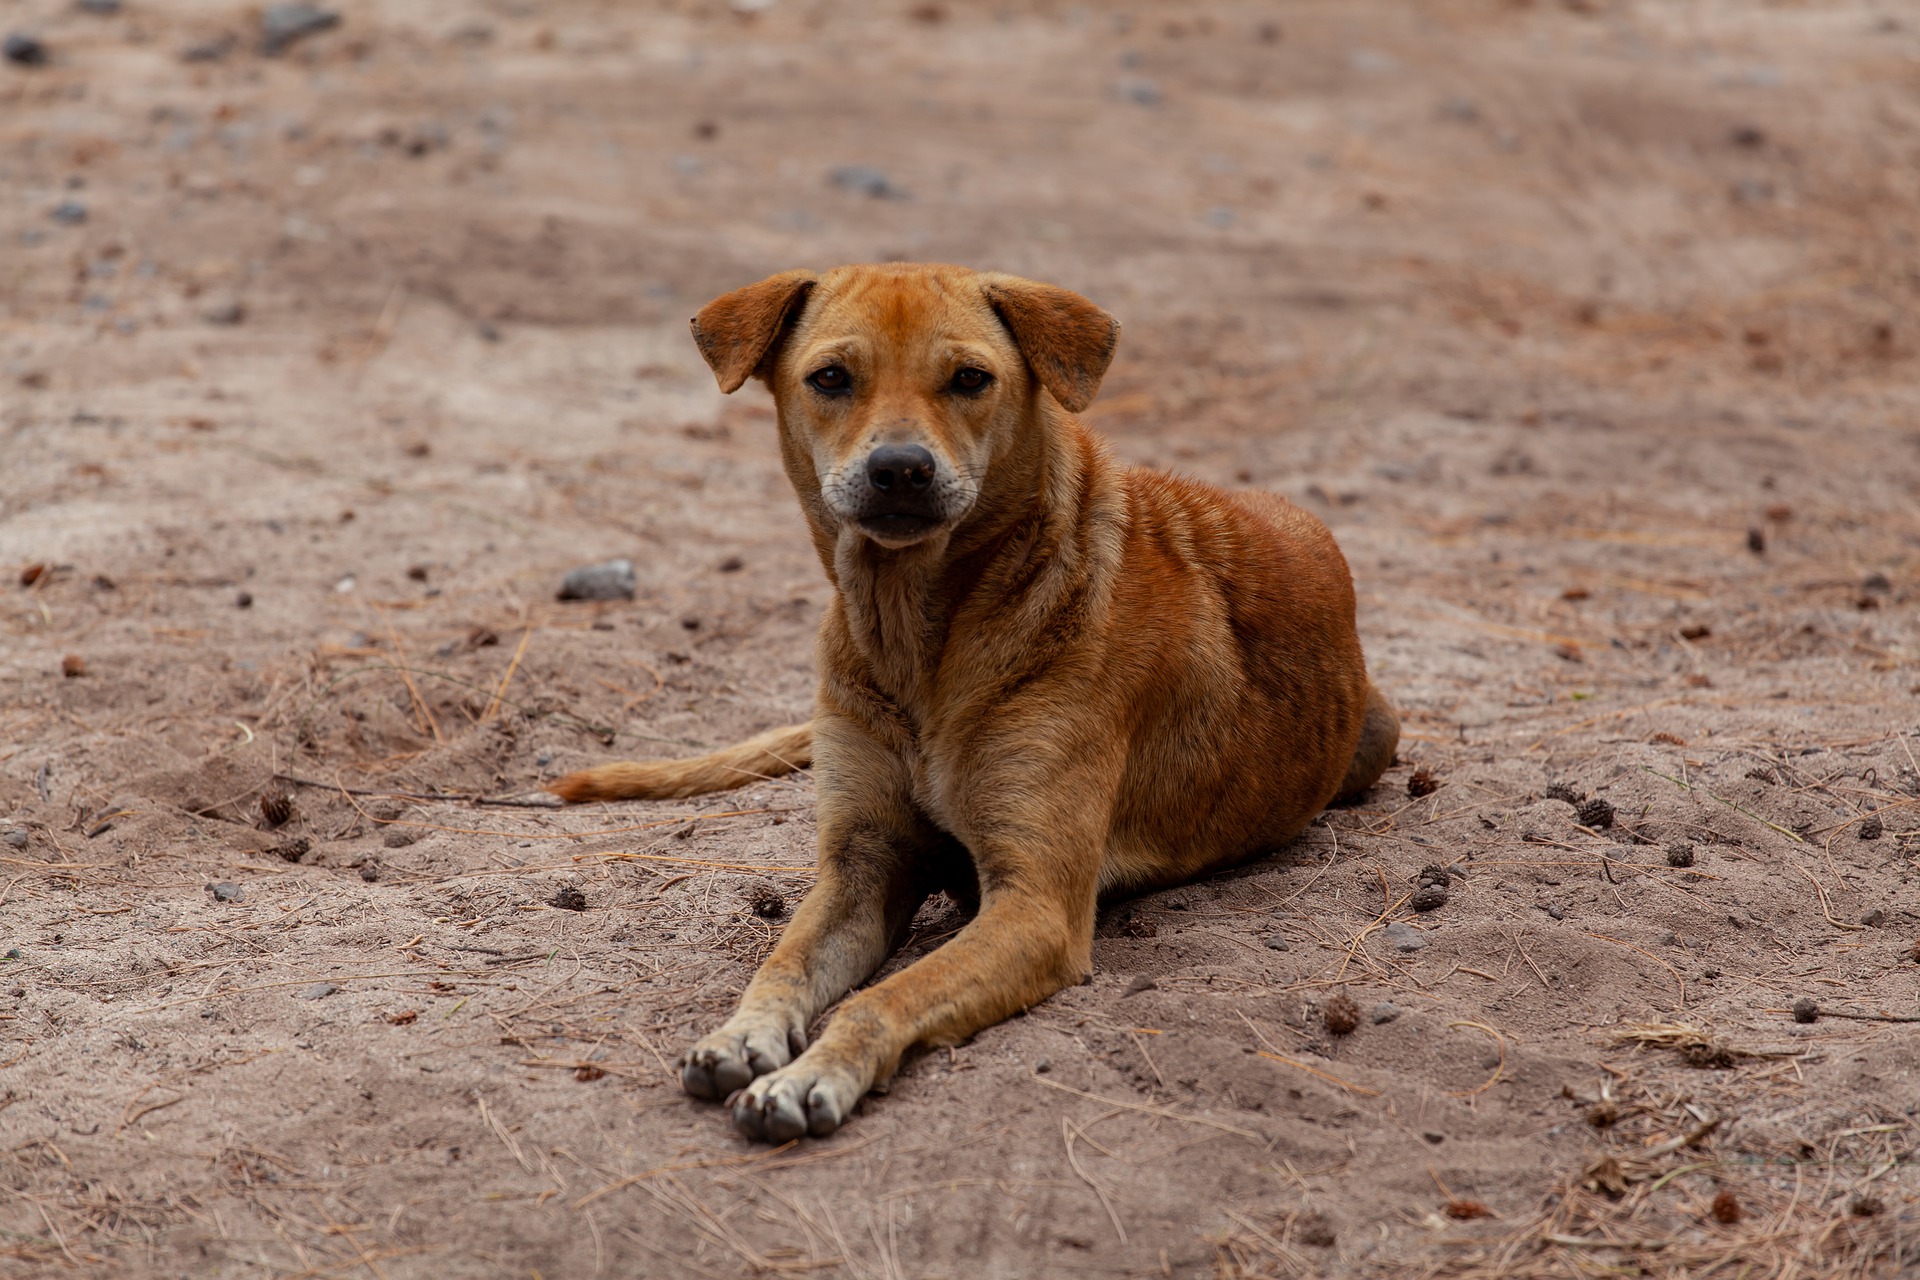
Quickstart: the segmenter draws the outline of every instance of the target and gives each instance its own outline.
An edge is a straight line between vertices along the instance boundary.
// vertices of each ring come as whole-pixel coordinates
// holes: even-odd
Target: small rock
[[[0,53],[7,61],[23,66],[33,66],[44,65],[48,59],[46,47],[39,38],[25,33],[15,32],[7,35],[0,45]]]
[[[719,571],[723,573],[731,573],[738,572],[746,566],[743,558],[737,555],[731,555],[722,560],[718,566]]]
[[[1279,952],[1287,952],[1290,948],[1286,939],[1280,935],[1276,934],[1268,936],[1265,940],[1266,948]]]
[[[241,324],[245,319],[247,314],[245,304],[237,300],[229,300],[214,305],[202,312],[202,320],[209,324],[219,326],[233,326]]]
[[[1614,806],[1604,798],[1594,797],[1579,805],[1576,814],[1576,821],[1581,825],[1592,829],[1601,830],[1611,828],[1615,822],[1616,814]]]
[[[1120,81],[1115,87],[1116,95],[1125,100],[1141,106],[1150,107],[1159,106],[1165,96],[1156,81],[1146,77],[1129,77]]]
[[[108,17],[118,15],[122,7],[121,0],[78,0],[77,7],[83,12],[96,16]]]
[[[1398,951],[1411,953],[1422,949],[1428,945],[1428,940],[1421,931],[1404,922],[1397,921],[1387,925],[1383,932],[1386,938]]]
[[[383,848],[398,849],[407,847],[419,841],[424,833],[417,829],[397,827],[389,827],[382,837]]]
[[[360,866],[359,871],[360,877],[364,882],[373,883],[381,880],[382,870],[379,863],[374,861],[367,861]]]
[[[1038,1074],[1046,1074],[1051,1071],[1052,1065],[1049,1058],[1041,1057],[1036,1060],[1034,1066],[1034,1071]]]
[[[9,846],[15,849],[23,849],[27,847],[30,841],[30,832],[24,828],[12,828],[5,832],[4,837],[0,837]]]
[[[313,985],[300,992],[296,998],[307,1000],[316,1000],[325,998],[337,992],[339,988],[334,984],[327,982],[321,982]]]
[[[1137,975],[1131,979],[1126,989],[1122,994],[1122,999],[1145,991],[1157,989],[1157,983],[1151,978],[1144,975]]]
[[[232,34],[223,34],[217,38],[192,44],[182,49],[179,55],[182,61],[190,63],[215,62],[223,60],[232,50],[237,42]]]
[[[1879,839],[1884,833],[1884,822],[1876,812],[1868,816],[1859,825],[1856,832],[1857,838],[1863,841],[1871,841]]]
[[[315,5],[302,3],[285,3],[268,6],[261,18],[261,52],[268,56],[276,56],[301,39],[339,25],[342,19],[338,13]]]
[[[1695,865],[1695,852],[1693,846],[1689,844],[1675,844],[1666,849],[1666,859],[1669,865],[1675,868],[1688,868]]]
[[[254,599],[249,592],[242,591],[237,594],[234,602],[236,607],[242,609],[247,609],[252,607]]]
[[[1448,891],[1444,884],[1429,883],[1420,887],[1412,897],[1410,905],[1418,912],[1430,912],[1445,906],[1448,900]]]
[[[1543,793],[1543,799],[1554,800],[1576,807],[1582,802],[1582,797],[1573,787],[1563,782],[1555,782],[1547,787]]]
[[[1545,907],[1546,914],[1556,920],[1565,920],[1565,910],[1558,905],[1551,904]]]
[[[1887,918],[1886,911],[1876,908],[1862,916],[1860,921],[1861,925],[1872,928],[1882,926]]]
[[[548,905],[564,910],[580,912],[587,910],[587,901],[584,894],[576,887],[568,886],[560,889],[548,900]]]
[[[1391,1002],[1382,1002],[1375,1007],[1371,1014],[1371,1021],[1376,1025],[1382,1025],[1393,1021],[1401,1016],[1402,1010]]]
[[[86,664],[84,659],[76,654],[68,654],[63,657],[61,664],[62,675],[66,678],[78,678],[86,675]]]
[[[206,886],[216,902],[241,902],[244,898],[244,891],[240,886],[231,882],[210,883]]]
[[[615,559],[601,563],[576,568],[565,575],[557,597],[561,601],[633,599],[637,590],[633,563],[627,559]]]
[[[845,190],[877,199],[906,200],[911,198],[910,193],[892,183],[884,171],[868,165],[845,165],[829,170],[829,179],[832,184]]]
[[[1820,1015],[1820,1009],[1816,1002],[1810,999],[1802,998],[1794,1003],[1792,1007],[1792,1017],[1796,1023],[1809,1024],[1817,1021]]]
[[[1890,594],[1892,587],[1891,579],[1885,573],[1877,571],[1866,576],[1862,583],[1862,589],[1865,593],[1880,595]]]
[[[83,224],[88,220],[89,213],[87,205],[77,200],[64,200],[51,210],[49,216],[54,222],[67,226],[75,226]]]

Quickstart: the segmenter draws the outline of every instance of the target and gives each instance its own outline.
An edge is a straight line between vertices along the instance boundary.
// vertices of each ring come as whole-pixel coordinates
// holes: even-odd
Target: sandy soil
[[[342,0],[343,23],[269,59],[239,5],[135,0],[102,17],[57,0],[7,0],[0,26],[41,35],[48,61],[0,77],[0,1270],[11,1276],[1427,1276],[1912,1274],[1920,1249],[1916,1052],[1920,1006],[1920,630],[1919,19],[1885,3],[993,4],[726,6]],[[810,878],[810,784],[800,778],[694,803],[551,812],[474,804],[610,757],[689,751],[808,713],[811,630],[826,594],[777,465],[764,395],[718,396],[683,327],[702,300],[779,268],[882,258],[957,260],[1066,283],[1122,317],[1122,355],[1091,416],[1131,461],[1285,493],[1326,517],[1354,564],[1370,661],[1410,732],[1385,783],[1265,862],[1104,914],[1093,980],[951,1052],[922,1057],[834,1139],[769,1152],[679,1092],[670,1063],[727,1009]],[[556,603],[567,568],[617,555],[638,565],[633,603]],[[1412,909],[1426,866],[1450,871],[1444,906]],[[936,945],[955,919],[933,902],[907,954]]]

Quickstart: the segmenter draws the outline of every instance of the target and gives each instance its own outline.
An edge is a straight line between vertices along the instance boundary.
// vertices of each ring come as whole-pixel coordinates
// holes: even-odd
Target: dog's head
[[[960,525],[975,508],[992,469],[1040,427],[1038,397],[1044,392],[1072,413],[1090,404],[1113,353],[1119,326],[1111,316],[1071,291],[1018,278],[943,266],[883,265],[782,273],[708,303],[693,321],[694,338],[728,394],[754,376],[766,381],[779,407],[790,472],[808,464],[818,493],[817,515],[892,549],[909,546]]]

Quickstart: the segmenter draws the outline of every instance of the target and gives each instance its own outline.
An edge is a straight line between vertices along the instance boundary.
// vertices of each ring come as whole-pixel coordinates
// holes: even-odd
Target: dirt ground
[[[341,23],[264,56],[257,11],[197,0],[129,0],[107,16],[58,0],[0,0],[0,27],[41,37],[42,64],[0,63],[0,1249],[6,1276],[838,1276],[1890,1276],[1920,1269],[1920,901],[1920,149],[1920,15],[1896,1],[1233,4],[340,2]],[[718,395],[684,328],[700,302],[778,268],[890,258],[963,261],[1075,287],[1122,318],[1121,356],[1090,416],[1129,461],[1286,494],[1329,521],[1354,565],[1369,661],[1409,728],[1387,780],[1264,862],[1103,913],[1093,979],[955,1050],[921,1057],[834,1138],[768,1151],[676,1086],[677,1052],[722,1018],[810,879],[810,784],[799,777],[697,802],[554,811],[478,804],[604,759],[685,752],[808,715],[811,631],[828,593],[778,466],[765,394]],[[633,602],[557,603],[566,569],[617,555],[637,565]],[[957,923],[931,902],[906,953],[923,954]],[[1414,911],[1423,867],[1448,871],[1444,904]]]

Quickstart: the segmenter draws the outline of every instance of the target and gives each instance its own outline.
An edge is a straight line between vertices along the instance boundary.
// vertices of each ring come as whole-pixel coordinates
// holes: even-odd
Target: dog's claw
[[[789,1033],[783,1029],[757,1029],[744,1032],[723,1030],[706,1037],[689,1050],[682,1059],[681,1080],[684,1089],[693,1096],[712,1101],[723,1100],[750,1084],[754,1079],[779,1069],[793,1058]]]
[[[779,1143],[805,1136],[823,1137],[839,1129],[850,1113],[859,1091],[833,1074],[807,1069],[802,1061],[757,1080],[733,1100],[733,1120],[742,1134],[751,1139]]]

